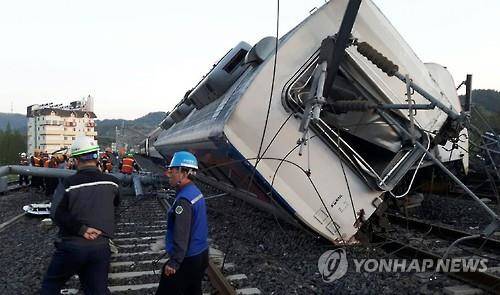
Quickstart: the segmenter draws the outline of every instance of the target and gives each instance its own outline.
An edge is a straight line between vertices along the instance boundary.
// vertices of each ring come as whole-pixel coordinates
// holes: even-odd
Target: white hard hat
[[[75,157],[76,156],[83,155],[85,154],[98,152],[99,148],[99,147],[95,142],[94,140],[89,137],[85,136],[80,136],[76,138],[71,147],[71,156]]]

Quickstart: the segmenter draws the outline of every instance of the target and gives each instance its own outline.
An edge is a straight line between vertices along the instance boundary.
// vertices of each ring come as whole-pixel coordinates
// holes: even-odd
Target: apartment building
[[[52,103],[31,105],[27,109],[28,126],[27,131],[27,150],[29,155],[32,155],[35,149],[52,153],[58,150],[70,147],[76,137],[82,135],[90,137],[97,143],[97,133],[95,129],[95,122],[96,116],[93,110],[93,98],[90,96],[79,101],[73,101],[68,105],[64,106],[60,104],[58,105]]]

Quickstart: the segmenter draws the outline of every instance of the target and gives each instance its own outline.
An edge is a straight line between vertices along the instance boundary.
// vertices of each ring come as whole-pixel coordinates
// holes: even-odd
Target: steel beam
[[[73,175],[78,171],[75,170],[50,168],[16,165],[0,166],[0,177],[12,174],[54,178],[64,178]],[[157,183],[166,183],[167,179],[165,176],[149,174],[134,174],[130,175],[119,173],[109,173],[119,180],[124,185],[129,184],[133,184],[134,190],[137,196],[144,194],[143,185],[151,185]]]
[[[346,54],[345,51],[349,43],[349,39],[351,36],[351,32],[359,10],[360,5],[362,0],[350,0],[346,8],[342,21],[341,25],[337,34],[334,46],[334,51],[332,56],[328,57],[328,65],[326,78],[325,85],[326,86],[323,91],[323,97],[329,97],[329,93],[336,76],[341,63],[345,57]]]
[[[451,108],[451,107],[447,106],[441,102],[442,101],[436,98],[421,87],[415,83],[410,81],[409,83],[412,89],[414,89],[416,92],[420,94],[434,105],[436,106],[448,115],[451,119],[455,120],[460,118],[460,114],[456,111]],[[398,72],[397,71],[394,75],[404,83],[406,83],[406,77],[402,74]]]

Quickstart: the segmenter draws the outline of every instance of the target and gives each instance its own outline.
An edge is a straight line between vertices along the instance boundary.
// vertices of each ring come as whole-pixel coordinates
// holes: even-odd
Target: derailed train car
[[[152,130],[140,144],[138,151],[141,154],[151,158],[157,159],[161,159],[163,158],[161,154],[157,151],[153,144],[155,143],[162,130],[160,127],[155,128],[157,129]]]
[[[362,2],[352,28],[350,42],[334,75],[334,79],[325,74],[331,67],[329,55],[335,50],[328,42],[336,43],[348,0],[335,0],[327,3],[277,41],[274,37],[266,37],[253,46],[242,41],[228,52],[212,69],[181,101],[163,121],[155,137],[154,147],[162,156],[167,157],[177,150],[189,150],[199,158],[203,172],[239,188],[251,191],[259,201],[271,203],[279,210],[286,212],[317,233],[335,243],[349,242],[382,202],[384,193],[398,187],[402,178],[424,164],[424,152],[415,146],[417,141],[443,160],[467,162],[467,156],[457,150],[448,153],[443,147],[459,144],[462,149],[467,150],[467,140],[455,140],[461,135],[466,135],[466,130],[452,125],[448,115],[417,92],[411,93],[407,84],[373,64],[380,55],[373,54],[375,49],[411,81],[439,100],[441,104],[458,113],[462,111],[452,77],[445,68],[439,65],[422,63],[409,46],[374,4],[368,0]]]

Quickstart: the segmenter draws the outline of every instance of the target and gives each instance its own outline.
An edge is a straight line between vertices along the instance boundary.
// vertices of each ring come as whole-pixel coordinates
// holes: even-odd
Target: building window
[[[75,137],[72,137],[72,140],[75,140]]]
[[[73,128],[73,131],[76,131],[76,128]]]
[[[67,137],[64,137],[64,140],[67,140]]]

